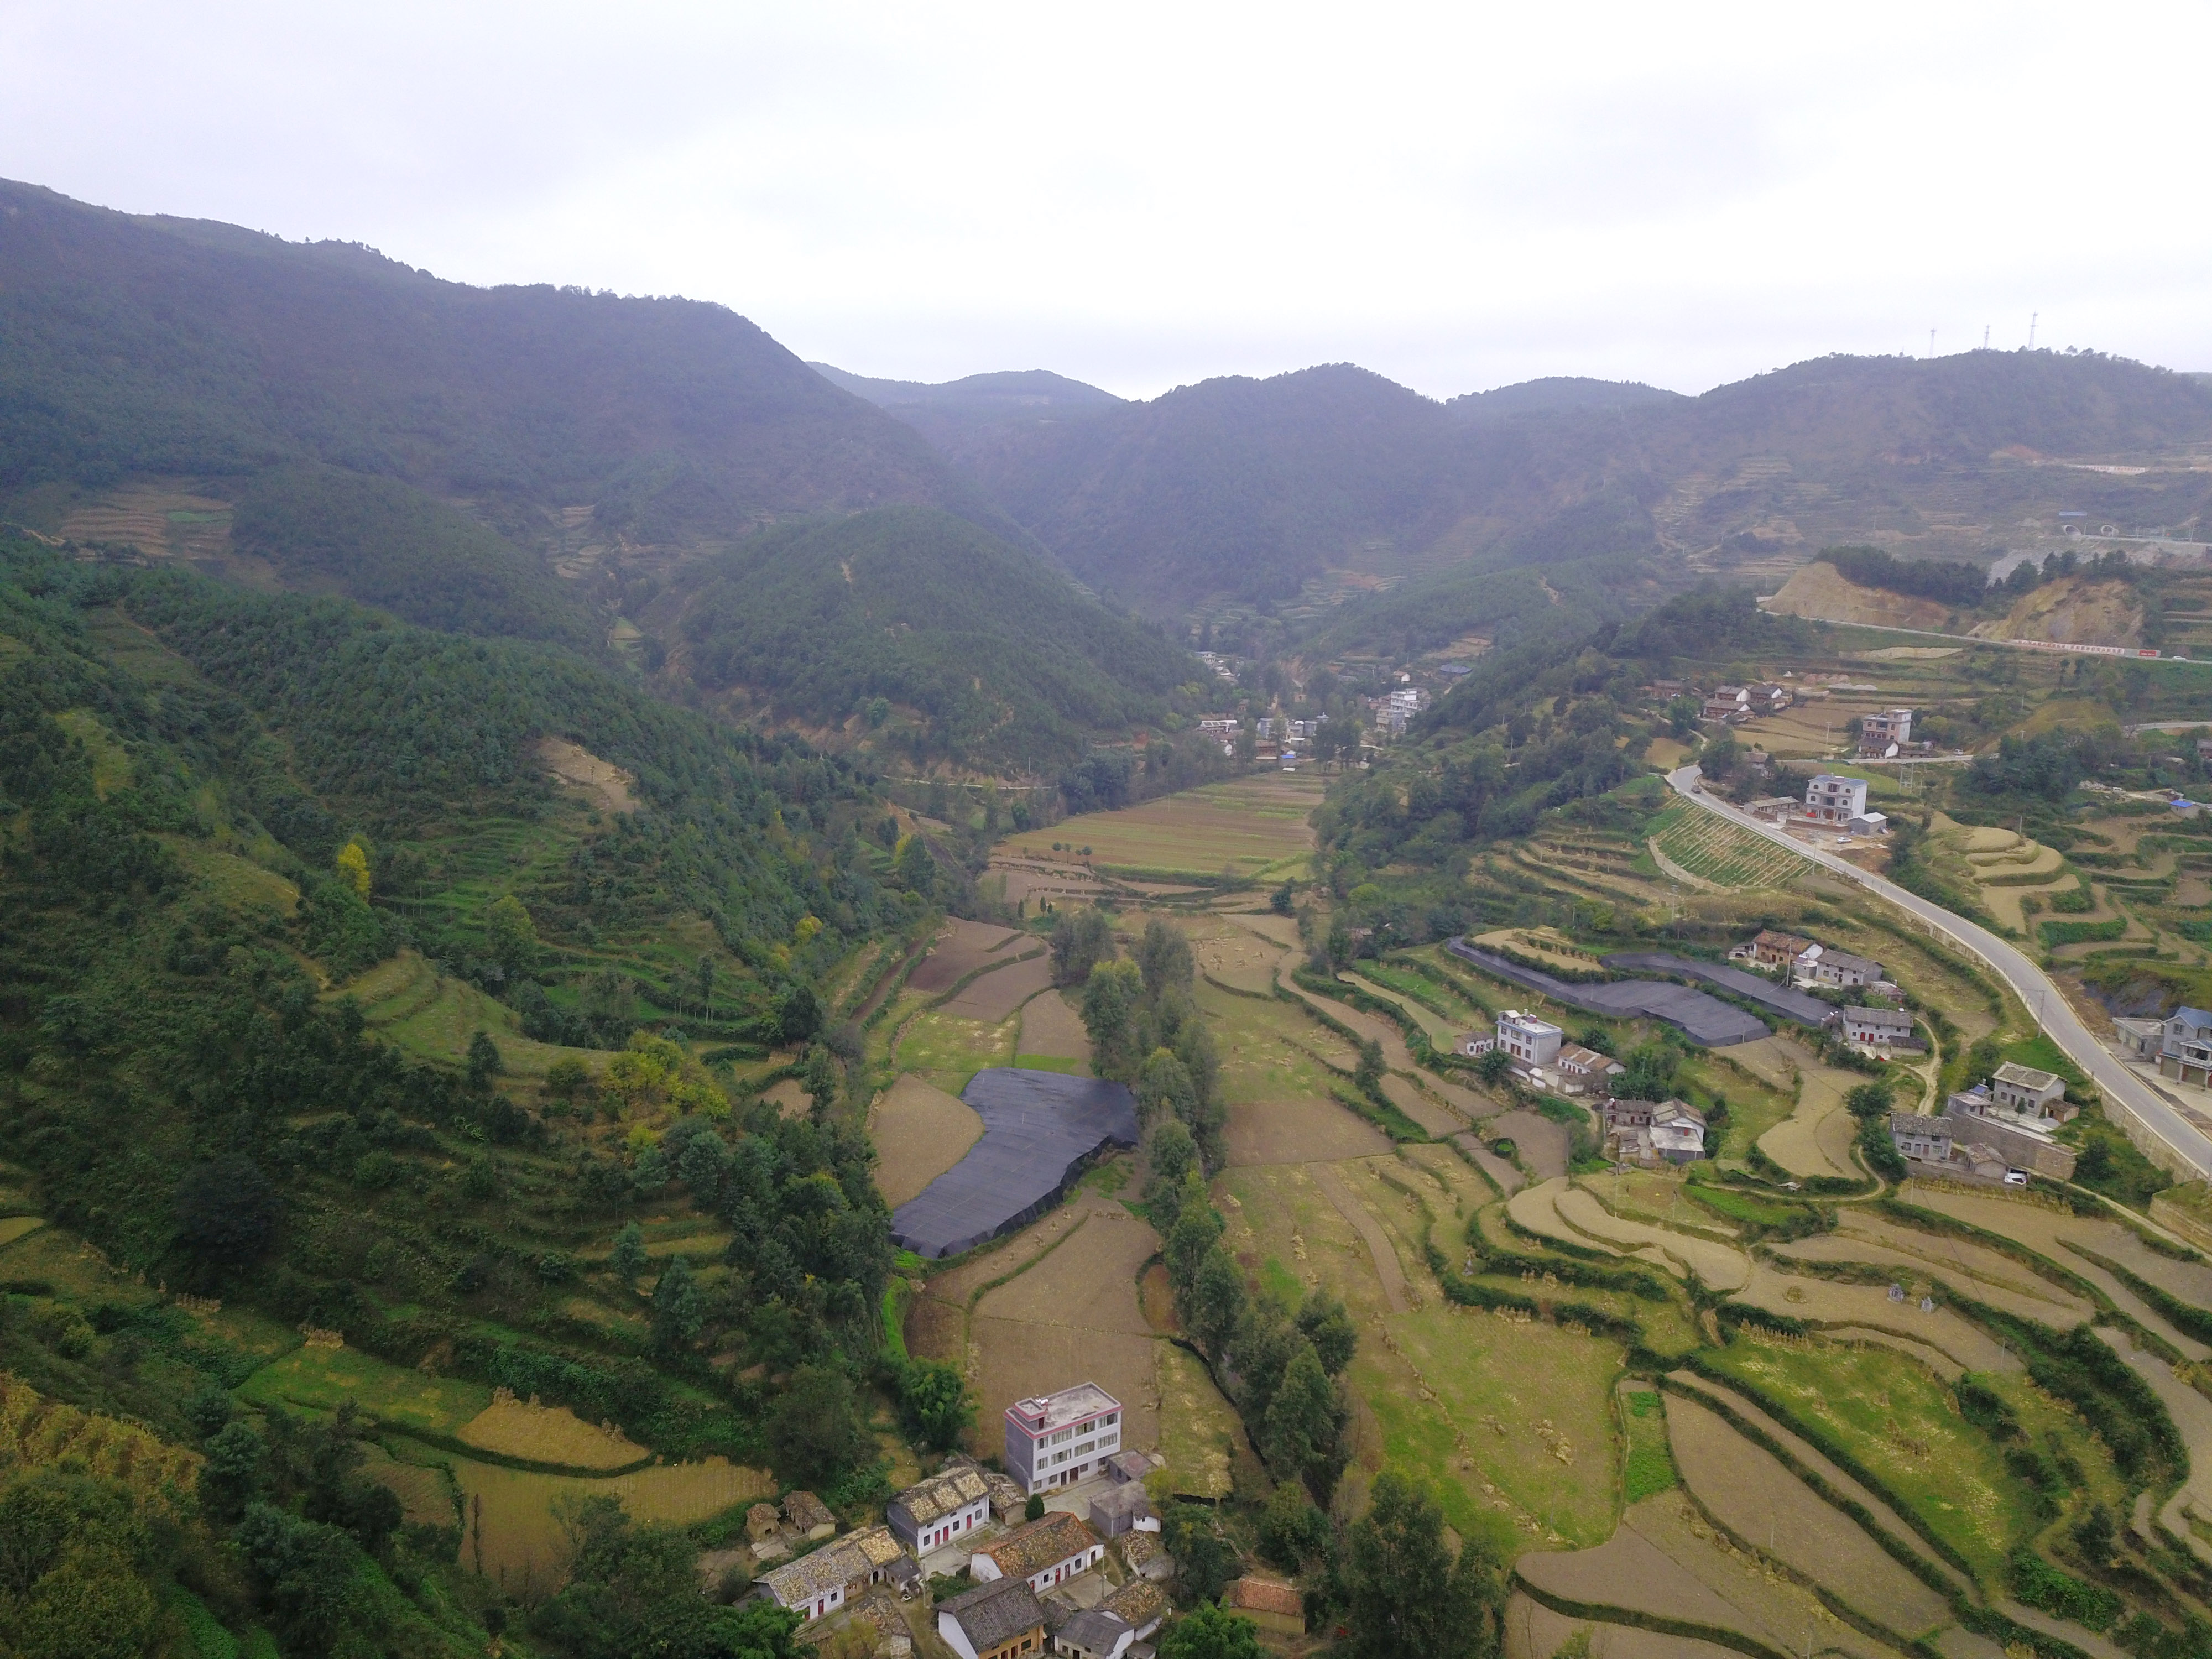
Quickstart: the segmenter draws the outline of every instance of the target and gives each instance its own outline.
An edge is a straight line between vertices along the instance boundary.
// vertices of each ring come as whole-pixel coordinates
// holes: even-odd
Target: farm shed
[[[1134,1098],[1124,1085],[1039,1070],[997,1066],[977,1073],[960,1097],[982,1120],[985,1133],[963,1159],[893,1213],[892,1237],[896,1244],[933,1260],[960,1253],[1027,1224],[1062,1197],[1088,1159],[1106,1146],[1133,1147],[1139,1140]]]

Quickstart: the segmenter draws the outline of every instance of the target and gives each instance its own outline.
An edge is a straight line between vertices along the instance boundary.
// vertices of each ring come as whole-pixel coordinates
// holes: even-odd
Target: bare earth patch
[[[1765,1550],[1877,1623],[1909,1641],[1949,1621],[1946,1601],[1905,1571],[1847,1516],[1824,1501],[1771,1454],[1746,1438],[1717,1413],[1677,1395],[1666,1403],[1669,1440],[1679,1469],[1701,1505],[1739,1540]]]
[[[1332,1101],[1308,1099],[1263,1103],[1236,1103],[1230,1107],[1226,1134],[1230,1165],[1324,1162],[1382,1155],[1390,1152],[1390,1141],[1372,1126]]]
[[[907,983],[913,990],[932,994],[941,994],[990,960],[994,949],[1015,936],[1010,929],[964,920],[953,920],[941,930],[928,955],[914,969]]]
[[[1041,952],[1036,957],[983,972],[943,1006],[945,1012],[994,1024],[1007,1019],[1017,1008],[1052,985],[1050,957]]]
[[[983,1127],[980,1116],[962,1101],[908,1073],[903,1073],[877,1103],[870,1115],[870,1132],[879,1155],[874,1180],[887,1205],[895,1208],[920,1194],[936,1177],[957,1164],[981,1137]]]
[[[1080,1060],[1080,1074],[1087,1076],[1091,1047],[1088,1034],[1079,1016],[1060,993],[1048,991],[1023,1004],[1018,1053]]]
[[[632,793],[636,783],[635,775],[599,757],[570,741],[550,736],[539,738],[536,747],[538,760],[551,776],[578,792],[592,805],[604,811],[623,814],[636,811],[638,805]]]
[[[1977,1327],[1941,1304],[1924,1312],[1916,1299],[1892,1301],[1885,1287],[1846,1284],[1780,1273],[1762,1263],[1755,1266],[1748,1286],[1735,1298],[1740,1304],[1822,1326],[1865,1328],[1871,1333],[1891,1333],[1947,1355],[1956,1366],[1971,1370],[2011,1371],[2021,1369],[2019,1359]]]

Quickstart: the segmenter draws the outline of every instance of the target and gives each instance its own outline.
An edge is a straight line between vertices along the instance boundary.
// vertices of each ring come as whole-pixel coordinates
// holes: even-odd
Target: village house
[[[1489,1052],[1495,1044],[1496,1038],[1494,1030],[1479,1030],[1464,1033],[1458,1038],[1455,1047],[1458,1053],[1466,1058],[1477,1058]]]
[[[1764,684],[1750,688],[1748,702],[1754,713],[1771,714],[1782,712],[1791,707],[1796,699],[1791,688],[1778,682]]]
[[[1303,1600],[1296,1587],[1273,1580],[1247,1576],[1231,1582],[1224,1589],[1221,1604],[1251,1620],[1262,1632],[1281,1637],[1298,1638],[1306,1634]]]
[[[1166,1551],[1159,1533],[1134,1530],[1121,1536],[1117,1544],[1124,1565],[1133,1579],[1158,1583],[1174,1577],[1176,1568],[1174,1559]]]
[[[926,1554],[987,1523],[990,1517],[989,1490],[980,1470],[965,1468],[947,1470],[899,1493],[885,1506],[886,1522],[901,1542],[918,1555]]]
[[[1532,1070],[1552,1063],[1558,1056],[1565,1036],[1561,1027],[1517,1010],[1509,1009],[1500,1013],[1496,1022],[1496,1042],[1522,1068]]]
[[[1079,1611],[1058,1629],[1051,1637],[1052,1650],[1079,1659],[1123,1659],[1137,1638],[1133,1628],[1122,1618],[1102,1607]]]
[[[1773,930],[1763,930],[1750,941],[1749,959],[1757,965],[1768,968],[1789,968],[1808,950],[1814,948],[1814,941]]]
[[[1890,1127],[1893,1141],[1899,1153],[1907,1159],[1939,1164],[1949,1161],[1953,1149],[1950,1120],[1906,1113],[1891,1115]]]
[[[1089,1523],[1102,1538],[1114,1538],[1137,1528],[1157,1530],[1160,1523],[1152,1509],[1147,1493],[1141,1484],[1132,1482],[1115,1486],[1090,1500]]]
[[[1870,811],[1851,817],[1845,824],[1846,831],[1856,836],[1869,836],[1887,835],[1888,828],[1888,822],[1886,813]]]
[[[1601,1117],[1606,1134],[1612,1135],[1622,1131],[1649,1127],[1654,1114],[1659,1108],[1659,1103],[1638,1099],[1612,1098],[1605,1102],[1601,1110]]]
[[[1846,825],[1851,818],[1864,815],[1869,786],[1864,781],[1821,772],[1808,783],[1804,801],[1805,816],[1817,823]]]
[[[1706,1124],[1703,1114],[1681,1101],[1668,1101],[1655,1112],[1650,1125],[1642,1133],[1652,1156],[1679,1165],[1704,1158]]]
[[[1970,1141],[1990,1147],[2011,1167],[2061,1180],[2071,1179],[2075,1164],[2075,1152],[2056,1142],[2045,1129],[2035,1126],[2043,1120],[2016,1114],[1996,1101],[1986,1085],[1977,1085],[1974,1089],[1947,1097],[1945,1115],[1952,1119],[1954,1149]]]
[[[1139,1576],[1111,1592],[1098,1604],[1103,1609],[1113,1613],[1133,1627],[1137,1643],[1147,1641],[1158,1629],[1171,1605],[1166,1593],[1156,1583]]]
[[[2117,1017],[2112,1020],[2116,1036],[2115,1047],[2128,1060],[2155,1063],[2163,1051],[2165,1021],[2154,1018]]]
[[[1749,717],[1751,694],[1747,687],[1723,684],[1705,697],[1701,708],[1701,719],[1710,721],[1731,721]]]
[[[1863,716],[1857,752],[1863,757],[1894,757],[1911,744],[1911,731],[1914,711],[1908,708],[1893,708]]]
[[[2186,1084],[2212,1087],[2212,1012],[2184,1006],[2167,1017],[2158,1066],[2162,1075]]]
[[[1990,1079],[1991,1095],[1997,1104],[2020,1115],[2057,1124],[2070,1121],[2080,1109],[2064,1100],[2065,1080],[2053,1073],[2009,1061],[1998,1068]]]
[[[1797,797],[1784,795],[1758,799],[1750,802],[1746,809],[1752,816],[1765,821],[1780,823],[1792,816],[1799,805]]]
[[[1571,1095],[1593,1091],[1609,1093],[1613,1079],[1625,1073],[1626,1067],[1607,1055],[1578,1045],[1565,1045],[1562,1047],[1554,1059],[1562,1090]]]
[[[1019,1400],[1005,1412],[1004,1468],[1027,1495],[1068,1485],[1087,1477],[1121,1449],[1121,1406],[1115,1398],[1088,1381],[1051,1395]]]
[[[1091,1569],[1103,1559],[1105,1547],[1080,1516],[1056,1511],[1019,1528],[1003,1539],[981,1547],[969,1561],[970,1576],[979,1580],[1019,1579],[1038,1593]]]
[[[807,1540],[817,1541],[832,1536],[836,1530],[836,1517],[817,1495],[805,1490],[796,1490],[783,1499],[782,1510],[786,1523],[791,1531]]]
[[[1880,981],[1886,976],[1883,966],[1878,962],[1815,945],[1800,957],[1793,967],[1793,978],[1806,983],[1826,984],[1845,988],[1856,988]]]
[[[756,1593],[782,1608],[800,1613],[809,1623],[843,1607],[850,1583],[867,1576],[864,1561],[841,1544],[822,1548],[763,1575],[756,1583]]]
[[[1907,1048],[1918,1051],[1923,1047],[1913,1036],[1913,1018],[1904,1010],[1852,1006],[1844,1009],[1844,1025],[1847,1041],[1863,1050],[1885,1053]]]
[[[961,1659],[1012,1659],[1044,1651],[1045,1620],[1043,1610],[1027,1585],[1019,1579],[1005,1579],[961,1594],[938,1607],[937,1633]]]

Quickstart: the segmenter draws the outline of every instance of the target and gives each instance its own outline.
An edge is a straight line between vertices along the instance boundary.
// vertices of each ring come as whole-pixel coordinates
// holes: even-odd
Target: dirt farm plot
[[[2161,1509],[2160,1521],[2178,1537],[2190,1542],[2200,1559],[2212,1553],[2193,1534],[2188,1517],[2212,1518],[2212,1403],[2174,1373],[2173,1368],[2159,1356],[2136,1346],[2124,1332],[2100,1328],[2096,1334],[2139,1373],[2165,1406],[2189,1453],[2190,1474]]]
[[[1504,1615],[1502,1647],[1504,1659],[1551,1659],[1577,1634],[1587,1633],[1587,1659],[1733,1659],[1734,1650],[1711,1643],[1601,1621],[1578,1620],[1546,1607],[1522,1591],[1516,1590],[1509,1597]]]
[[[994,1024],[1002,1022],[1032,997],[1047,989],[1053,983],[1049,957],[1040,951],[1036,956],[986,970],[944,1006],[947,1012]]]
[[[1313,836],[1306,818],[1319,803],[1326,785],[1314,775],[1263,774],[1169,795],[1130,808],[1078,815],[1053,826],[1049,838],[1091,851],[1091,862],[1103,867],[1214,876],[1229,871],[1245,878],[1301,873]],[[994,852],[1008,859],[1048,852],[1036,830],[1010,836]]]
[[[1330,1100],[1310,1098],[1272,1103],[1237,1103],[1230,1107],[1226,1135],[1229,1164],[1298,1164],[1362,1158],[1389,1153],[1389,1139],[1370,1124]]]
[[[1060,993],[1048,991],[1023,1004],[1018,1050],[1020,1054],[1073,1059],[1081,1063],[1081,1073],[1088,1076],[1090,1039],[1079,1017]]]
[[[1629,1510],[1619,1531],[1600,1547],[1568,1553],[1544,1552],[1523,1555],[1515,1565],[1515,1573],[1539,1591],[1586,1606],[1620,1607],[1702,1626],[1753,1634],[1742,1613],[1715,1592],[1683,1571],[1634,1525],[1645,1510],[1655,1506],[1680,1507],[1684,1500],[1671,1492],[1646,1499]]]
[[[1194,951],[1199,970],[1216,981],[1241,990],[1272,994],[1277,968],[1288,958],[1285,947],[1233,925],[1216,924],[1194,932]]]
[[[915,967],[907,982],[913,990],[932,994],[945,993],[968,974],[990,962],[996,949],[1018,936],[1007,928],[963,920],[949,921],[923,960]]]
[[[1740,1304],[1826,1327],[1856,1326],[1896,1334],[1947,1355],[1961,1369],[1982,1371],[2020,1370],[2021,1362],[1978,1328],[1941,1304],[1925,1312],[1912,1297],[1893,1302],[1886,1287],[1844,1283],[1783,1273],[1762,1262],[1754,1266],[1749,1283],[1734,1299]]]
[[[1571,1143],[1566,1127],[1531,1111],[1516,1110],[1492,1116],[1480,1131],[1486,1142],[1503,1138],[1513,1140],[1519,1163],[1538,1182],[1566,1176]]]
[[[1822,1176],[1856,1177],[1862,1176],[1850,1155],[1856,1125],[1843,1104],[1844,1093],[1858,1081],[1852,1074],[1808,1062],[1801,1064],[1802,1091],[1796,1108],[1789,1117],[1759,1138],[1759,1149],[1792,1175],[1802,1178]]]
[[[2198,1300],[2203,1270],[2155,1255],[2124,1224],[2061,1213],[2027,1201],[1931,1189],[1917,1182],[1907,1182],[1899,1194],[1906,1202],[2013,1239],[2100,1287],[2117,1305],[2194,1362],[2212,1357],[2212,1348],[2179,1332],[2124,1284],[2081,1252],[2123,1264],[2137,1276],[2185,1300]]]
[[[1654,1246],[1697,1273],[1705,1285],[1717,1291],[1735,1291],[1748,1282],[1751,1263],[1743,1252],[1716,1241],[1695,1237],[1676,1231],[1620,1218],[1609,1213],[1595,1196],[1583,1188],[1571,1186],[1553,1194],[1554,1212],[1571,1227],[1595,1238],[1630,1249],[1644,1245]]]
[[[1770,1453],[1746,1438],[1713,1411],[1677,1395],[1669,1401],[1667,1412],[1669,1441],[1678,1469],[1703,1508],[1741,1541],[1762,1549],[1815,1581],[1851,1607],[1908,1641],[1950,1621],[1946,1601],[1905,1570],[1851,1520],[1822,1499]]]
[[[1127,1416],[1127,1443],[1140,1447],[1155,1444],[1159,1431],[1154,1333],[1139,1304],[1137,1279],[1144,1263],[1160,1248],[1157,1234],[1121,1206],[1099,1200],[1085,1204],[1085,1224],[1024,1272],[981,1296],[968,1322],[969,1369],[979,1395],[977,1444],[991,1450],[1004,1410],[1018,1399],[1066,1386],[1071,1378],[1089,1377],[1123,1401]]]
[[[902,1074],[875,1105],[870,1115],[870,1133],[879,1155],[874,1180],[887,1205],[894,1208],[919,1194],[933,1180],[961,1160],[982,1133],[981,1116],[957,1097],[909,1074]]]
[[[2064,1330],[2093,1313],[2089,1304],[2038,1277],[2021,1264],[1973,1244],[1907,1229],[1846,1208],[1840,1215],[1841,1232],[1771,1243],[1775,1254],[1789,1260],[1836,1263],[1862,1263],[1892,1269],[1905,1291],[1918,1297],[1920,1284],[1942,1285],[2007,1311]]]

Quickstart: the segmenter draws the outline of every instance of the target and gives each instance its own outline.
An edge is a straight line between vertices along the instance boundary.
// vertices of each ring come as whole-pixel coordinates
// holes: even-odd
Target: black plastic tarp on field
[[[1002,1067],[979,1072],[961,1097],[981,1116],[985,1132],[963,1158],[893,1213],[891,1232],[895,1243],[931,1260],[958,1254],[1031,1221],[1061,1197],[1094,1154],[1108,1145],[1133,1148],[1139,1139],[1134,1097],[1121,1084],[1042,1070]]]
[[[1754,1041],[1771,1034],[1768,1027],[1757,1018],[1704,993],[1661,981],[1627,980],[1591,983],[1570,982],[1468,944],[1462,937],[1446,942],[1445,949],[1493,976],[1537,991],[1567,1006],[1616,1018],[1656,1018],[1676,1026],[1693,1043],[1711,1048]]]

